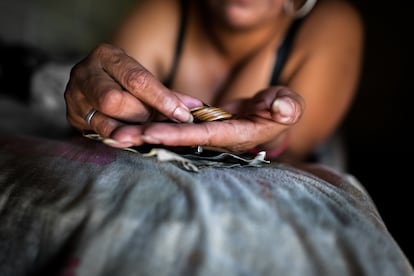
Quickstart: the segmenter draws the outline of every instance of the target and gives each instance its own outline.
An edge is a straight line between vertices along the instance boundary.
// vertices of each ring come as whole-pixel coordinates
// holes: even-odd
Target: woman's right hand
[[[194,107],[201,106],[202,102],[197,99],[172,91],[167,88],[139,63],[128,55],[121,49],[108,44],[101,44],[96,48],[84,59],[78,63],[72,68],[70,76],[65,92],[65,99],[68,122],[77,129],[84,131],[93,131],[103,137],[109,137],[113,131],[126,123],[142,124],[150,120],[155,111],[173,121],[180,122],[191,122],[193,118],[189,110]],[[97,110],[90,121],[90,125],[87,124],[86,116],[93,109]]]

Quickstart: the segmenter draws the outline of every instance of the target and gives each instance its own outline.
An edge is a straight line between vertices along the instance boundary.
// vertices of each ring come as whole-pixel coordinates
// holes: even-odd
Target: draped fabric
[[[413,275],[412,267],[388,231],[368,194],[355,178],[317,165],[305,170],[278,163],[263,163],[257,166],[220,167],[206,166],[196,172],[184,169],[179,163],[172,161],[161,161],[154,157],[108,147],[101,143],[81,137],[63,140],[4,135],[0,140],[0,271],[2,276],[37,275],[224,275],[400,275]]]

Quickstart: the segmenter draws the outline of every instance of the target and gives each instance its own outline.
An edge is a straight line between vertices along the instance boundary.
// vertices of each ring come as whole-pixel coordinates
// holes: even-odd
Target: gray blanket
[[[299,169],[275,162],[258,166],[215,167],[207,166],[195,171],[186,170],[176,161],[161,161],[154,157],[146,157],[142,154],[110,148],[98,142],[81,137],[64,140],[12,136],[0,138],[0,276],[38,275],[154,275],[158,276],[169,275],[284,275],[354,275],[393,276],[414,275],[411,265],[388,231],[369,196],[355,178],[317,165]]]

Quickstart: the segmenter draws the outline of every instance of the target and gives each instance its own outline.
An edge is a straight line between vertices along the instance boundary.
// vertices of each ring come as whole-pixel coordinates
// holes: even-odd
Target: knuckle
[[[92,50],[90,54],[84,61],[87,65],[94,66],[96,65],[96,61],[100,62],[101,64],[104,63],[109,63],[114,65],[118,65],[122,63],[122,58],[125,54],[124,50],[122,49],[106,43],[101,43],[103,44],[100,44]]]
[[[70,101],[70,97],[71,91],[67,86],[66,89],[65,88],[63,96],[66,104]]]
[[[124,74],[124,78],[125,82],[129,89],[130,89],[135,92],[141,92],[145,90],[149,87],[151,83],[152,77],[147,71],[141,68],[138,69],[134,68],[135,69],[127,70]]]
[[[71,80],[69,80],[63,92],[63,97],[67,105],[72,104],[73,104],[74,98],[76,97],[76,93],[74,93],[78,90],[75,87],[75,86]]]
[[[104,111],[109,114],[113,114],[117,112],[122,109],[123,103],[123,97],[122,92],[116,89],[111,88],[102,92],[100,97],[98,99],[98,103],[99,109]]]
[[[119,54],[123,52],[122,49],[115,47],[107,43],[102,43],[100,44],[92,50],[91,55],[92,56],[99,58],[106,57],[118,56]]]
[[[209,146],[213,146],[213,139],[214,131],[213,127],[211,123],[206,123],[201,125],[203,126],[205,135],[204,136],[204,140],[202,141],[202,145]]]

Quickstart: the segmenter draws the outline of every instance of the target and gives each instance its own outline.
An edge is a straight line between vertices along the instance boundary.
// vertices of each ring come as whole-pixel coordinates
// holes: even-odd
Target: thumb
[[[301,96],[297,93],[284,86],[277,86],[268,88],[258,93],[255,97],[254,101],[256,106],[255,109],[258,110],[265,110],[269,112],[273,120],[281,124],[288,125],[292,125],[298,122],[304,110],[304,102]]]
[[[302,112],[302,106],[297,100],[287,96],[283,96],[275,99],[272,103],[271,108],[272,118],[279,123],[289,125],[294,124],[298,121],[301,116]]]

